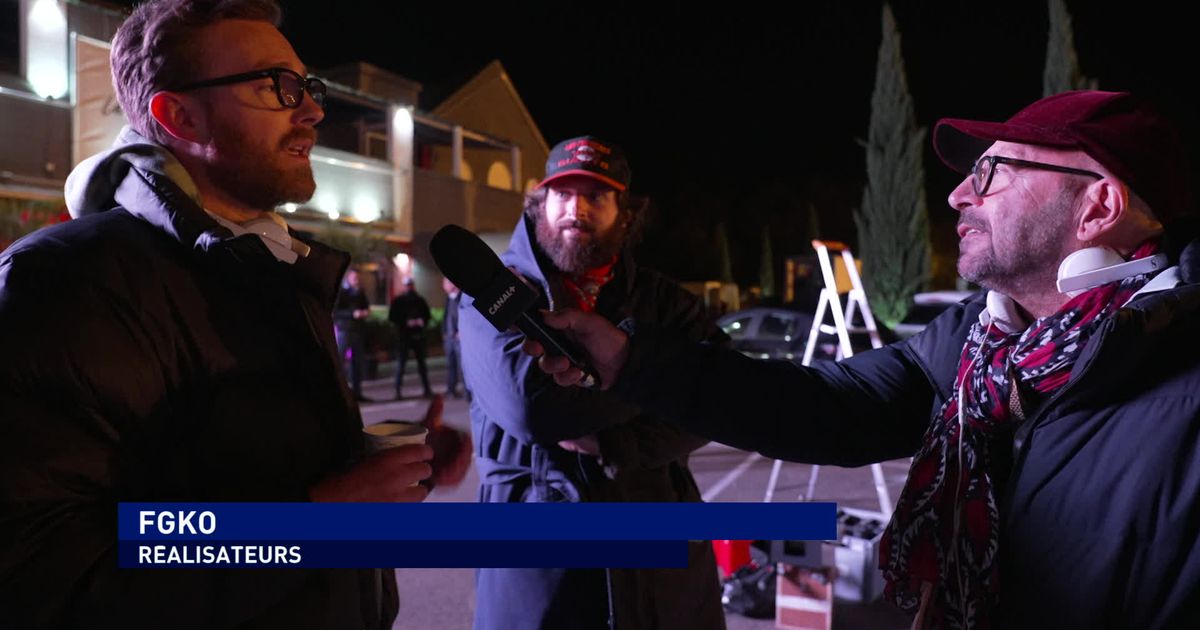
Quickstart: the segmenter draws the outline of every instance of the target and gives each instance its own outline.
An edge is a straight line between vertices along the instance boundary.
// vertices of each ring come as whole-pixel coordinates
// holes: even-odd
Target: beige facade
[[[549,147],[527,109],[507,73],[499,61],[492,61],[469,81],[432,110],[431,114],[439,118],[511,143],[520,148],[516,166],[520,173],[514,172],[513,157],[510,152],[490,147],[469,147],[463,149],[463,178],[493,187],[525,192],[543,176]],[[439,147],[433,154],[431,169],[438,172],[451,173],[453,168],[451,147]],[[516,174],[516,186],[512,185]]]

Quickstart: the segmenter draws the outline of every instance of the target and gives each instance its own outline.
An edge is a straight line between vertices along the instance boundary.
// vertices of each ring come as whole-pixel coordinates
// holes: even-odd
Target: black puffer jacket
[[[1015,432],[1006,492],[1000,497],[1001,533],[1000,607],[993,624],[1006,628],[1124,628],[1157,629],[1200,627],[1200,353],[1200,241],[1185,248],[1178,267],[1169,269],[1102,326],[1079,357],[1068,384],[1033,411]],[[823,362],[807,368],[779,362],[759,362],[721,349],[694,344],[672,331],[640,326],[632,338],[630,358],[613,393],[711,439],[781,459],[850,467],[914,454],[932,417],[949,397],[968,330],[985,306],[983,293],[947,311],[914,338],[837,363]]]
[[[191,628],[389,628],[396,609],[394,582],[371,570],[141,570],[116,568],[116,503],[122,501],[306,501],[308,489],[322,477],[345,468],[361,454],[361,421],[337,365],[330,312],[348,255],[311,242],[311,253],[294,264],[279,263],[256,235],[234,236],[203,212],[188,193],[190,181],[170,155],[127,134],[115,153],[80,166],[95,169],[72,177],[80,189],[71,210],[83,216],[20,240],[0,256],[0,627]]]

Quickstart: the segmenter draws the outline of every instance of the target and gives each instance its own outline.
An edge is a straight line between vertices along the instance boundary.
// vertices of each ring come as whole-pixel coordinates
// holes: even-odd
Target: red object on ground
[[[786,630],[832,630],[834,568],[814,569],[793,566],[781,563],[777,574],[776,611],[776,628]]]
[[[747,540],[713,540],[712,542],[717,563],[725,577],[732,575],[736,570],[750,563],[751,559],[750,553],[751,541]]]

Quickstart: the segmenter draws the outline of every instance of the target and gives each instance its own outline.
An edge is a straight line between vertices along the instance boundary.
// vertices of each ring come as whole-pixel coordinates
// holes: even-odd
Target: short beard
[[[594,226],[576,221],[565,221],[553,226],[543,215],[536,222],[536,234],[538,243],[543,251],[561,273],[576,275],[602,266],[608,263],[619,253],[625,239],[625,228],[623,223],[618,223],[603,234],[596,232]],[[562,230],[568,227],[574,227],[588,232],[593,236],[587,243],[567,243],[562,234]]]
[[[962,277],[985,288],[1011,294],[1034,290],[1048,282],[1052,285],[1057,273],[1057,268],[1063,257],[1064,238],[1068,236],[1072,222],[1072,214],[1078,194],[1076,190],[1063,190],[1057,197],[1040,207],[1036,213],[1020,218],[1014,243],[1021,251],[996,252],[995,231],[990,232],[991,248],[982,259],[975,260],[967,269],[960,258],[958,271]]]
[[[312,198],[316,187],[310,162],[282,165],[284,148],[296,141],[303,139],[315,139],[315,129],[299,129],[287,135],[277,146],[265,150],[245,136],[226,130],[216,136],[217,159],[209,162],[209,177],[213,185],[247,206],[259,210],[271,210],[286,202],[302,203]]]

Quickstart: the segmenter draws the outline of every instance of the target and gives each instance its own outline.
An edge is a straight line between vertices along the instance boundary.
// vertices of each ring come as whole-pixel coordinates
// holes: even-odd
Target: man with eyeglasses
[[[1200,628],[1200,284],[1200,251],[1182,148],[1175,130],[1145,102],[1126,92],[1074,91],[1039,100],[1003,123],[944,118],[934,129],[934,147],[944,163],[968,176],[948,196],[959,217],[959,274],[986,289],[946,312],[913,338],[841,361],[802,367],[780,362],[758,362],[719,348],[693,344],[670,330],[638,324],[630,335],[584,313],[569,311],[546,316],[549,324],[575,333],[611,394],[707,438],[786,460],[849,466],[912,456],[907,482],[880,547],[888,597],[915,617],[916,628]],[[558,357],[542,357],[540,365],[562,385],[577,385],[581,374]],[[537,342],[526,341],[526,351],[541,356]]]
[[[115,506],[120,501],[422,501],[428,489],[415,483],[431,476],[439,483],[458,482],[470,459],[467,439],[456,452],[435,454],[427,445],[404,446],[365,456],[358,408],[342,376],[330,313],[349,255],[298,236],[273,210],[282,203],[307,201],[315,187],[309,157],[322,116],[323,83],[305,77],[305,68],[278,29],[279,8],[267,0],[165,0],[140,4],[118,30],[111,51],[114,88],[130,123],[111,150],[82,162],[68,179],[66,195],[73,219],[16,242],[0,256],[0,612],[0,626],[18,628],[391,628],[398,604],[391,570],[207,569],[195,564],[168,570],[118,569]]]

